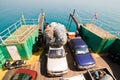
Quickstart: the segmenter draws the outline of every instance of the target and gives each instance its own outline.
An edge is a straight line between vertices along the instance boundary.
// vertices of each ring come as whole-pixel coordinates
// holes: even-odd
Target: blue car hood
[[[85,66],[95,64],[95,60],[93,58],[90,53],[86,53],[88,54],[81,54],[77,55],[79,54],[75,55],[75,58],[78,65],[83,66]]]

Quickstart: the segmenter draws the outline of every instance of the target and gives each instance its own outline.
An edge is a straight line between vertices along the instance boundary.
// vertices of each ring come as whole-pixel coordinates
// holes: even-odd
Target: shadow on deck
[[[120,65],[118,65],[118,64],[111,61],[108,57],[102,56],[102,57],[106,62],[109,66],[112,71],[113,74],[117,80],[119,80],[120,78]]]

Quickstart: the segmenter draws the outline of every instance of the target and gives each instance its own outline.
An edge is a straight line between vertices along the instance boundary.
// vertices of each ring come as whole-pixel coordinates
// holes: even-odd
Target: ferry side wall
[[[109,51],[110,54],[120,55],[120,39],[117,39],[112,46]]]
[[[1,70],[3,66],[5,61],[6,61],[5,57],[2,53],[2,51],[0,51],[0,68]]]
[[[91,50],[96,53],[107,53],[109,50],[112,44],[114,43],[115,39],[111,39],[103,38],[100,37],[94,33],[88,30],[87,27],[83,26],[81,28],[82,33],[82,37],[83,39]]]
[[[33,47],[37,44],[36,43],[38,36],[38,29],[37,29],[32,33],[30,34],[32,35],[30,35],[25,39],[23,43],[7,44],[4,44],[0,45],[0,51],[2,51],[2,54],[6,57],[4,58],[13,60],[11,56],[10,55],[10,54],[7,49],[6,47],[9,46],[16,46],[16,47],[21,58],[22,59],[30,59],[31,55],[32,57],[33,49],[36,47]]]

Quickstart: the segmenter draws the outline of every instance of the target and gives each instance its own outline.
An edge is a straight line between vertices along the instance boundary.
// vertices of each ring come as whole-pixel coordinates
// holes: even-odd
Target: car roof
[[[83,41],[81,37],[76,37],[71,39],[75,47],[82,46],[87,46],[85,42]]]
[[[15,72],[15,74],[19,73],[23,73],[31,75],[33,78],[37,75],[37,72],[33,70],[28,69],[24,69],[20,68]]]

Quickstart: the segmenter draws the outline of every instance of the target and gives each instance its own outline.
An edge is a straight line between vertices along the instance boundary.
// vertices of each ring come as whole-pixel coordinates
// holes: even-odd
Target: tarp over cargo
[[[45,35],[47,43],[48,43],[52,46],[60,46],[65,45],[67,41],[67,37],[66,33],[67,31],[64,25],[61,24],[56,22],[52,22],[52,23],[48,25],[50,27],[46,27],[44,33],[45,31]]]

